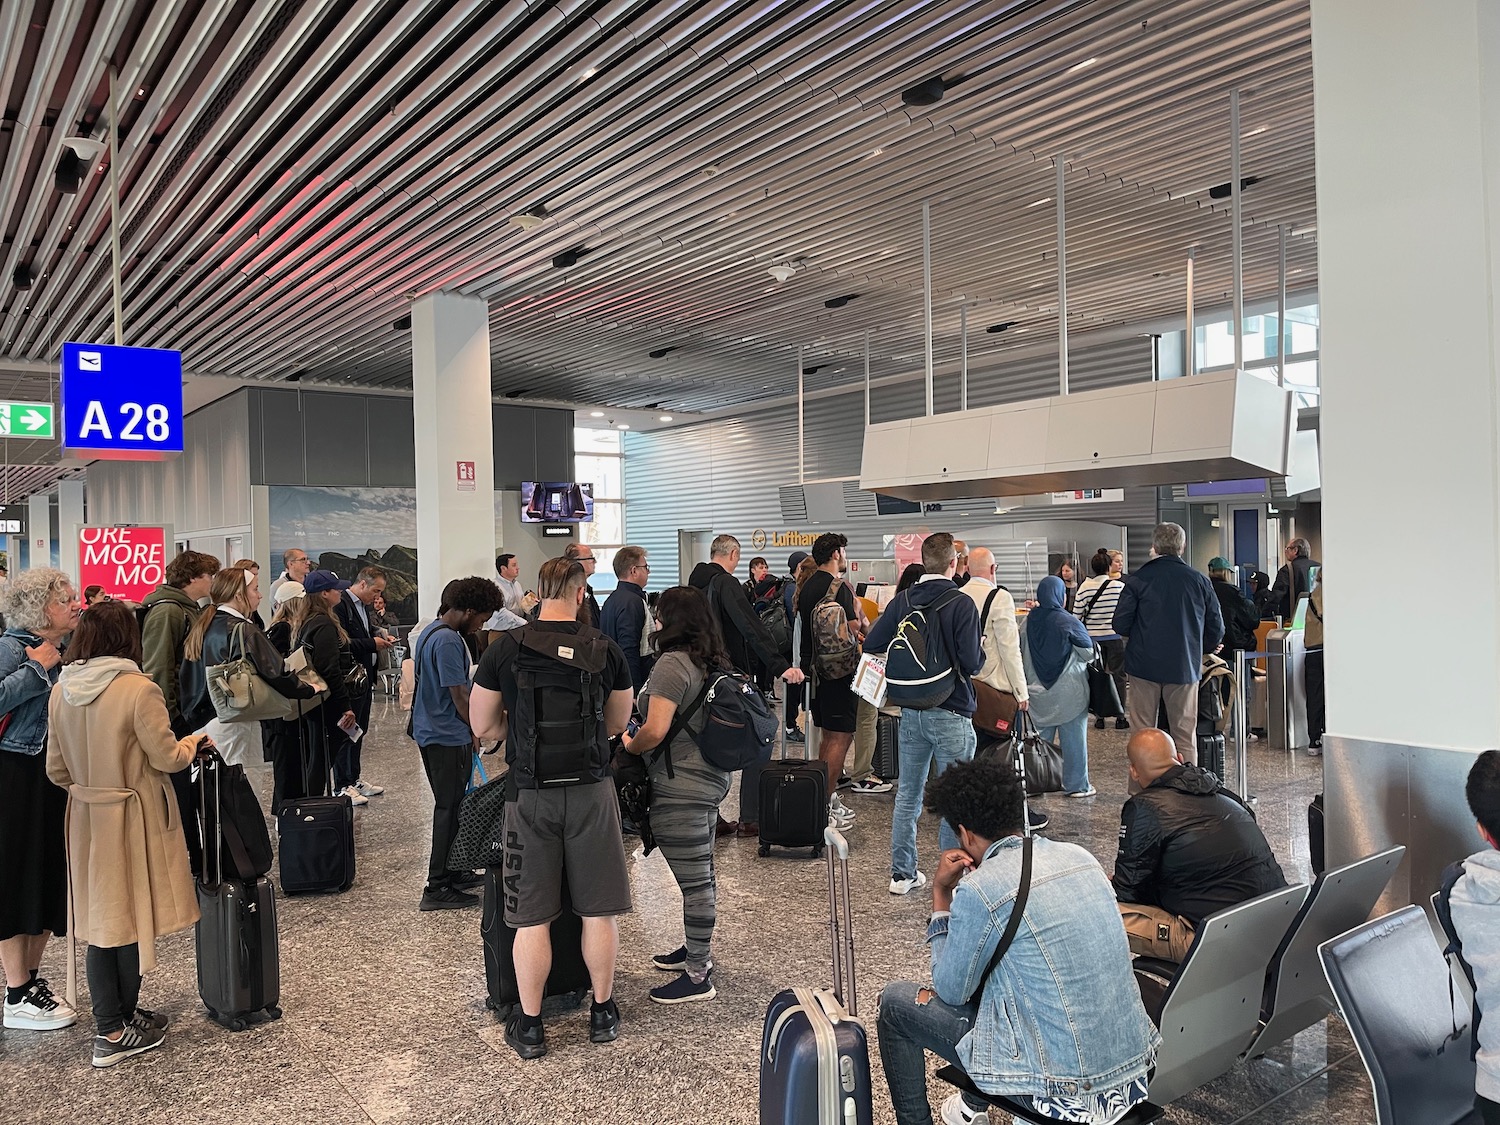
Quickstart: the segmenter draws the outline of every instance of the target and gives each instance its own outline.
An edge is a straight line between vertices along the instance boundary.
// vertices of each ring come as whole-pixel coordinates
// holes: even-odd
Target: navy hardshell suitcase
[[[765,1018],[760,1063],[760,1125],[871,1125],[874,1113],[867,1031],[858,1017],[849,886],[847,842],[835,828],[825,828],[828,853],[834,988],[791,988],[778,993],[769,1004]],[[844,980],[846,964],[848,981],[847,1008],[845,1004]]]
[[[200,996],[211,1018],[233,1031],[243,1030],[253,1017],[279,1018],[279,941],[273,887],[264,875],[245,881],[223,878],[223,837],[217,832],[205,841],[202,874],[195,887],[201,916],[195,927],[196,963]],[[221,763],[204,760],[199,769],[200,809],[218,808]],[[213,805],[207,803],[205,791],[210,774],[215,780]]]

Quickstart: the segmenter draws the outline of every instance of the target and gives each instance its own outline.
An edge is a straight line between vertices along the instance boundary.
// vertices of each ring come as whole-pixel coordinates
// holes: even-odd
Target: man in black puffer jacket
[[[1196,928],[1209,915],[1288,885],[1279,866],[1251,811],[1210,773],[1177,760],[1171,737],[1161,730],[1145,729],[1134,732],[1128,745],[1130,775],[1143,790],[1128,800],[1122,809],[1119,851],[1112,879],[1131,949],[1135,953],[1180,963],[1190,947]]]

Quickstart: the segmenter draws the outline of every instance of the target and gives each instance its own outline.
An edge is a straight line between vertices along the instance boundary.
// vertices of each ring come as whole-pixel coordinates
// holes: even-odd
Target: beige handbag
[[[295,718],[298,713],[298,701],[288,699],[270,686],[246,654],[244,643],[245,624],[239,624],[234,631],[231,642],[237,645],[237,652],[229,661],[205,668],[208,690],[218,718],[221,722],[232,723]]]

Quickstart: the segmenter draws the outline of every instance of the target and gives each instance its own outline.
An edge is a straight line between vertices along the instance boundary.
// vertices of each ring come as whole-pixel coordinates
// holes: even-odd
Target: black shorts
[[[567,872],[573,909],[580,917],[606,917],[631,912],[632,904],[615,785],[606,782],[544,789],[521,789],[515,801],[506,804],[503,876],[505,922],[514,928],[542,925],[555,920],[562,912],[561,886],[563,871]]]
[[[813,689],[811,708],[812,723],[826,732],[853,734],[856,730],[858,696],[852,690],[852,675],[832,680],[818,679]]]

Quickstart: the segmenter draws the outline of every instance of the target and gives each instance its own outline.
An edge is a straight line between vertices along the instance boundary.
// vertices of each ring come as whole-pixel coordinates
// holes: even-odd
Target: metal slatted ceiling
[[[120,66],[127,342],[183,348],[192,371],[392,387],[409,385],[410,339],[392,326],[414,294],[449,288],[491,299],[495,391],[532,399],[706,411],[790,392],[796,344],[809,344],[810,389],[831,385],[872,328],[876,376],[910,371],[921,353],[919,200],[933,199],[937,361],[957,360],[959,303],[972,305],[971,324],[1017,320],[1005,338],[977,336],[970,359],[979,366],[1056,331],[1051,156],[1068,153],[1070,330],[1080,336],[1180,308],[1185,250],[1197,243],[1199,294],[1216,303],[1229,291],[1228,205],[1208,201],[1207,188],[1228,180],[1227,92],[1244,89],[1245,173],[1262,179],[1246,193],[1246,282],[1252,297],[1274,289],[1277,223],[1304,231],[1315,222],[1308,0],[1091,0],[870,0],[862,4],[423,0],[209,0],[188,6],[136,0],[15,0],[0,7],[0,224],[4,282],[19,264],[38,275],[29,292],[0,284],[0,357],[51,361],[65,338],[106,339],[109,328],[107,177],[93,174],[77,196],[58,195],[51,182],[64,135],[101,132],[108,62]],[[904,108],[898,91],[936,73],[959,82],[930,109]],[[1299,233],[1288,254],[1300,288],[1316,285],[1316,245]],[[543,202],[555,217],[529,233],[509,220]],[[552,256],[581,245],[591,249],[571,270],[552,269]],[[765,268],[789,260],[801,268],[785,286],[770,281]],[[823,301],[855,292],[859,300],[833,311]]]

